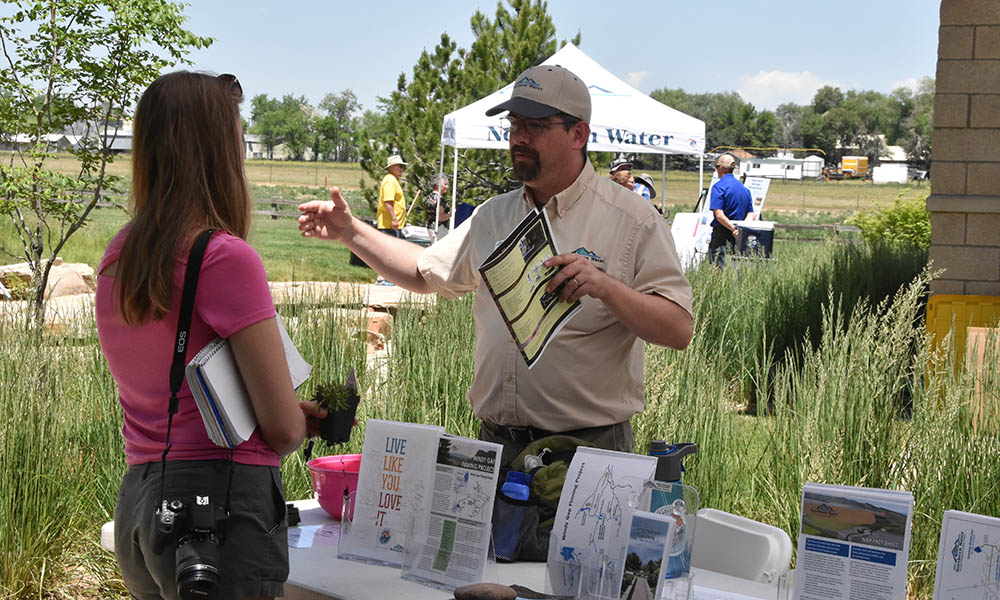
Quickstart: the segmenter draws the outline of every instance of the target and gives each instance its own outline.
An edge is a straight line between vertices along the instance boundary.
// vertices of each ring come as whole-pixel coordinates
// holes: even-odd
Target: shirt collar
[[[564,216],[580,198],[589,187],[595,175],[595,171],[589,159],[585,159],[583,168],[574,182],[568,187],[551,198],[545,205],[551,216]],[[526,186],[522,186],[522,197],[530,208],[534,208],[534,201]]]

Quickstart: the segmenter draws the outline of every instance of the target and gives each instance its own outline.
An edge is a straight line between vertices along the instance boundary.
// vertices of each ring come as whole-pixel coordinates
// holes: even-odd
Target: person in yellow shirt
[[[381,231],[399,238],[403,237],[401,230],[405,224],[406,216],[406,204],[400,182],[403,168],[407,165],[399,155],[393,155],[388,158],[386,168],[387,174],[383,177],[380,187],[377,211],[377,228]]]

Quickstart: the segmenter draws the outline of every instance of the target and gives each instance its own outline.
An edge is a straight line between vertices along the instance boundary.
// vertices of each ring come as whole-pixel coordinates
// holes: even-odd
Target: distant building
[[[765,177],[779,179],[801,180],[803,176],[803,161],[795,158],[751,158],[740,162],[740,174],[752,177]]]

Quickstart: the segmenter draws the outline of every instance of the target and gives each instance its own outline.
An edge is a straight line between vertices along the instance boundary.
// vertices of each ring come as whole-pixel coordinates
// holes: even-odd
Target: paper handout
[[[433,492],[433,477],[428,477],[429,465],[433,465],[438,451],[438,442],[444,432],[444,427],[368,419],[365,425],[365,435],[353,517],[349,530],[342,532],[342,542],[339,557],[394,566],[401,566],[409,528],[412,524],[412,516],[417,508],[427,505]]]
[[[911,492],[870,488],[808,483],[802,488],[802,516],[797,555],[794,600],[829,600],[836,597],[845,600],[905,600],[910,532],[914,502]]]
[[[545,209],[531,211],[484,261],[479,270],[518,348],[529,368],[533,366],[549,342],[559,330],[582,306],[579,301],[572,303],[558,301],[559,289],[547,294],[545,287],[558,271],[560,267],[545,267],[543,263],[558,253],[551,231]]]

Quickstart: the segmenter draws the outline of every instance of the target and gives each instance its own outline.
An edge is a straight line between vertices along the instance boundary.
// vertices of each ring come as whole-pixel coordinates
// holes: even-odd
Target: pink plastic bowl
[[[320,505],[333,519],[340,520],[342,515],[345,492],[345,487],[352,500],[356,492],[361,461],[361,454],[350,454],[321,457],[310,460],[307,465],[312,478],[313,489]],[[353,520],[353,505],[351,503],[348,517]]]

